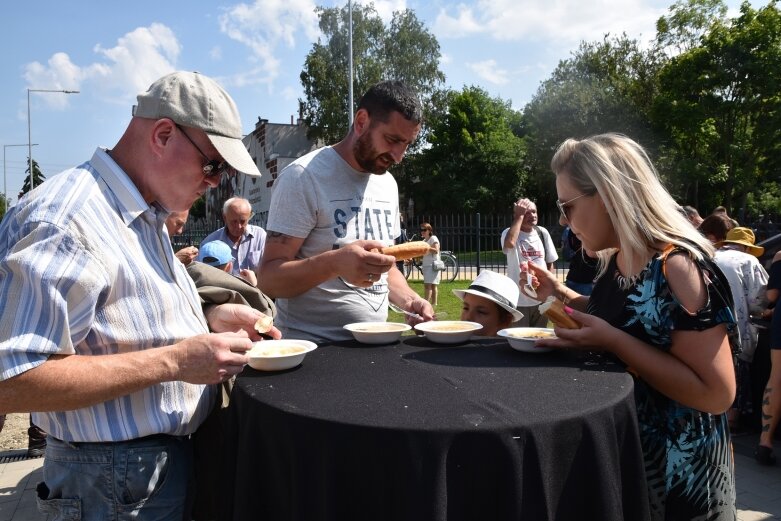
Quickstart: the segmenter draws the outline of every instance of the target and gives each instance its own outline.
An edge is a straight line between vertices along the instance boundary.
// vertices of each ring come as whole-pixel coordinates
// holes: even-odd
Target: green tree
[[[206,219],[206,197],[207,196],[203,195],[195,200],[189,211],[189,217],[195,219]]]
[[[746,205],[746,196],[764,182],[777,179],[780,164],[779,143],[781,127],[781,16],[775,2],[771,1],[766,7],[754,11],[747,2],[741,6],[741,15],[728,22],[716,21],[709,32],[702,37],[700,45],[671,59],[660,74],[660,93],[655,102],[654,119],[669,134],[671,145],[669,163],[677,172],[676,178],[700,185],[699,192],[704,194],[700,203],[706,207],[724,204],[731,212],[739,215]]]
[[[522,190],[525,176],[522,167],[524,147],[522,138],[512,131],[519,126],[520,114],[512,109],[509,101],[490,97],[486,91],[472,85],[460,91],[449,91],[438,94],[442,104],[430,123],[430,132],[427,137],[428,147],[410,157],[403,175],[398,176],[403,191],[413,196],[416,212],[450,212],[455,206],[460,211],[498,213],[507,212],[513,200]]]
[[[669,16],[660,17],[656,24],[657,33],[656,44],[658,49],[668,52],[671,56],[686,52],[698,46],[703,36],[707,34],[713,26],[715,22],[724,20],[727,13],[727,7],[722,0],[679,0],[669,8]]]
[[[38,164],[36,160],[32,159],[33,176],[34,186],[36,187],[43,183],[45,177],[41,171]],[[18,194],[18,198],[20,198],[25,194],[31,191],[30,181],[30,177],[29,158],[28,161],[28,167],[25,171],[26,175],[22,189]]]
[[[656,81],[661,57],[653,50],[643,50],[637,41],[626,36],[614,37],[607,36],[600,42],[583,42],[570,59],[561,61],[549,79],[545,80],[523,112],[523,121],[528,153],[526,163],[531,175],[528,194],[537,201],[538,209],[551,210],[555,197],[554,180],[550,174],[550,160],[558,145],[567,138],[581,138],[604,132],[622,132],[651,149],[657,148],[658,141],[648,117],[656,91]]]
[[[0,194],[0,221],[3,218],[9,206],[8,198],[7,198],[5,194]]]
[[[411,10],[396,11],[388,27],[384,25],[373,5],[353,5],[353,87],[355,103],[372,84],[389,79],[403,80],[418,91],[425,105],[445,78],[439,67],[440,52],[437,40],[425,27]],[[306,98],[302,100],[304,122],[309,126],[309,137],[331,143],[338,141],[347,133],[348,115],[354,108],[349,107],[348,33],[349,15],[347,6],[340,8],[317,8],[323,38],[314,44],[306,59],[300,77]]]

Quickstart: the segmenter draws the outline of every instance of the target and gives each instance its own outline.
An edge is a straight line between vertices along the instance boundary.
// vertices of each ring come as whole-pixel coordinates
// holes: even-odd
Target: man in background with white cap
[[[53,177],[22,198],[0,224],[0,301],[7,303],[0,317],[0,413],[33,411],[33,421],[49,433],[43,469],[44,482],[38,485],[39,509],[54,518],[110,519],[119,513],[139,519],[170,520],[188,519],[192,493],[192,434],[211,411],[219,394],[217,384],[240,372],[248,360],[246,352],[259,337],[252,325],[263,314],[249,307],[225,304],[202,309],[194,284],[174,254],[163,225],[170,211],[184,211],[231,167],[251,175],[260,175],[241,141],[242,131],[234,100],[214,81],[196,73],[177,72],[159,79],[142,95],[129,125],[113,150],[98,149],[88,162]]]

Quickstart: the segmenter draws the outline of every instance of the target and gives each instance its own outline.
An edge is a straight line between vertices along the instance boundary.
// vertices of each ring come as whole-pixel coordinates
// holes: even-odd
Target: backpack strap
[[[539,236],[543,246],[543,260],[546,266],[548,265],[547,256],[548,251],[547,250],[547,238],[542,228],[534,224],[533,228]]]

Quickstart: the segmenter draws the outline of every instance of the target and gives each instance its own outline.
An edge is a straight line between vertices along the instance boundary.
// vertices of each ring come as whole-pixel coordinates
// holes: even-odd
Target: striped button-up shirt
[[[0,317],[0,379],[8,379],[44,363],[51,354],[104,355],[159,348],[208,331],[195,287],[182,264],[175,259],[164,225],[166,210],[146,203],[131,180],[104,150],[98,149],[89,162],[53,177],[18,202],[0,224],[0,301],[3,307]],[[73,411],[33,414],[33,422],[58,439],[77,442],[120,441],[158,433],[190,435],[204,420],[215,398],[214,387],[167,381],[132,394]]]

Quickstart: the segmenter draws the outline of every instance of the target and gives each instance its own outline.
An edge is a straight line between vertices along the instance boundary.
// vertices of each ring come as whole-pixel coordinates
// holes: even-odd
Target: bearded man
[[[278,314],[275,322],[285,337],[307,339],[317,342],[350,339],[352,334],[342,328],[347,323],[367,321],[386,321],[389,301],[428,320],[433,318],[432,306],[408,286],[393,257],[371,250],[391,245],[400,233],[397,183],[387,168],[401,162],[409,145],[417,138],[422,123],[422,107],[417,93],[400,81],[385,81],[372,86],[360,99],[353,124],[345,137],[335,145],[323,147],[300,158],[284,169],[276,181],[272,194],[267,227],[267,237],[258,286],[262,291],[276,300]]]

